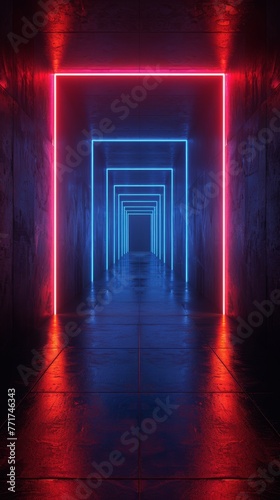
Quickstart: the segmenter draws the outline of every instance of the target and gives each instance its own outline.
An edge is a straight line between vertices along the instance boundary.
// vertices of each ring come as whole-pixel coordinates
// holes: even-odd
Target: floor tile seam
[[[261,414],[263,418],[268,424],[277,436],[279,439],[280,437],[280,433],[275,427],[269,419],[257,404],[255,400],[250,396],[251,392],[246,390],[237,379],[235,376],[229,369],[225,364],[223,360],[220,357],[216,351],[215,353],[215,349],[212,349],[215,354],[224,366],[233,379],[234,379],[237,384],[241,389],[243,393],[251,402],[257,411],[257,412]]]
[[[33,389],[54,362],[57,358],[63,351],[65,348],[64,346],[58,353],[52,361],[46,368],[42,370],[42,374],[38,372],[38,377],[24,395],[20,398],[19,402],[16,403],[15,411],[16,413],[28,395],[33,393]],[[7,423],[8,419],[6,419],[0,426],[0,431]]]

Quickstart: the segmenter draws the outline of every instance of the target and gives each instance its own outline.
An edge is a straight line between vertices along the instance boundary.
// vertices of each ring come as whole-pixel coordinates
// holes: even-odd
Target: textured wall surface
[[[4,328],[11,332],[12,322],[12,311],[13,307],[12,300],[12,294],[13,272],[12,270],[13,262],[13,179],[11,165],[12,161],[13,127],[12,115],[13,105],[12,99],[1,89],[0,95],[1,117],[1,131],[0,167],[1,171],[0,176],[0,204],[1,210],[0,251],[0,271],[1,275],[0,280],[0,297],[1,317],[4,324]]]
[[[199,111],[196,116],[196,120],[193,126],[189,143],[189,182],[188,201],[189,239],[189,285],[200,294],[208,298],[214,306],[216,311],[222,312],[222,190],[221,185],[222,163],[222,152],[221,83],[220,78],[210,86],[207,92],[202,93],[198,105]]]
[[[79,140],[77,136],[74,103],[70,102],[63,94],[58,92],[59,111],[57,119],[59,172],[57,182],[57,263],[58,278],[57,283],[58,311],[62,311],[64,306],[79,296],[90,281],[90,213],[91,209],[90,188],[90,155],[82,156],[76,151]]]
[[[231,171],[228,175],[228,239],[229,243],[228,266],[228,313],[234,317],[241,316],[245,321],[252,312],[258,310],[255,301],[261,302],[269,300],[273,291],[280,288],[280,145],[279,34],[278,26],[279,6],[276,2],[267,2],[267,25],[263,23],[254,46],[248,42],[250,56],[243,66],[229,73],[229,110],[230,122],[229,126],[228,161]],[[278,305],[267,321],[267,333],[273,342],[279,344],[279,330],[280,318]]]
[[[2,39],[0,95],[1,103],[0,163],[1,167],[1,290],[1,330],[7,334],[1,339],[4,344],[12,333],[32,330],[43,319],[52,313],[52,242],[51,227],[52,201],[51,190],[52,176],[51,165],[52,151],[50,130],[51,88],[50,73],[43,67],[41,56],[37,62],[33,40],[31,40],[18,55],[13,51],[6,38]],[[5,29],[12,26],[12,9],[7,7],[4,13]]]

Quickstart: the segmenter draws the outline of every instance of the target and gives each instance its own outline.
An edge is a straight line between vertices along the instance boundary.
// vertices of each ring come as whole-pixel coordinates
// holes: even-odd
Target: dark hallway
[[[34,500],[46,499],[147,500],[243,500],[280,498],[280,414],[279,410],[280,322],[280,5],[278,0],[143,1],[77,0],[2,1],[0,28],[0,312],[1,316],[0,497]]]

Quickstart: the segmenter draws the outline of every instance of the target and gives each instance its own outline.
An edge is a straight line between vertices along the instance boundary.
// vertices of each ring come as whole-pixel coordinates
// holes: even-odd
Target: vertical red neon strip
[[[54,148],[53,182],[53,194],[54,198],[53,203],[53,312],[55,316],[57,313],[57,170],[57,108],[57,75],[54,75],[54,107],[53,114],[54,118],[53,131],[54,136],[53,140]]]
[[[226,76],[224,73],[223,78],[223,84],[222,82],[223,88],[223,201],[222,228],[223,226],[222,233],[222,240],[223,238],[222,247],[222,275],[223,277],[222,292],[223,298],[222,296],[223,307],[222,305],[223,315],[227,314],[226,313],[226,222],[227,224],[226,217]]]

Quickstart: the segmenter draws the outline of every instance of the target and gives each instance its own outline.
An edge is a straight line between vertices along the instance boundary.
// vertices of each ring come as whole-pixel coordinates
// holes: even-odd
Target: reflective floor
[[[210,305],[194,296],[153,255],[133,253],[125,258],[66,312],[48,322],[37,337],[20,343],[9,361],[8,384],[16,390],[16,477],[17,498],[32,500],[45,499],[155,500],[280,498],[280,419],[277,407],[279,400],[279,362],[263,348],[257,349],[253,336],[241,343],[232,342],[237,328],[234,322],[215,313]],[[2,422],[1,435],[1,496],[6,497],[8,465],[6,409],[1,407]]]

